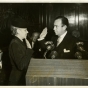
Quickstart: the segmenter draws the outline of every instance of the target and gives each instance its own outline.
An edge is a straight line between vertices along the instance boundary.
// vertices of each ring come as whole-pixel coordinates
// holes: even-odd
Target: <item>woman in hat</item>
[[[9,48],[9,54],[11,62],[12,68],[12,70],[10,76],[8,85],[25,85],[25,77],[27,70],[31,57],[33,53],[33,51],[30,44],[26,38],[27,36],[28,31],[27,30],[27,25],[26,21],[20,18],[16,18],[18,19],[13,20],[11,24],[11,29],[12,33],[14,36],[14,37],[11,42]],[[23,39],[25,40],[25,44],[24,45]]]

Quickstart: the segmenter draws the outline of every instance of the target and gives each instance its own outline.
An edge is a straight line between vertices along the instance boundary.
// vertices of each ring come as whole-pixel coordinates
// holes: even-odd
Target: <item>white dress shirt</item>
[[[57,46],[62,42],[64,38],[67,33],[67,30],[65,33],[60,36],[57,40]]]

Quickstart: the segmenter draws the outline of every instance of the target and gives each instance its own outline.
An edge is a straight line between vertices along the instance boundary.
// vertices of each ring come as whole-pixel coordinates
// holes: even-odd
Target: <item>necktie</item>
[[[57,47],[60,43],[60,36],[57,40]]]

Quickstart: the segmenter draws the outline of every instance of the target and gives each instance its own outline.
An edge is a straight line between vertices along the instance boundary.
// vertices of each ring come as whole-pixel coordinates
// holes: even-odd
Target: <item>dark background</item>
[[[11,19],[17,16],[19,16],[27,20],[29,25],[28,29],[31,37],[31,34],[35,31],[41,32],[44,27],[47,26],[49,30],[48,29],[49,33],[47,38],[49,39],[51,34],[52,36],[53,34],[53,21],[58,15],[62,15],[68,18],[69,22],[70,26],[69,24],[69,29],[72,34],[77,37],[83,40],[88,40],[88,3],[0,3],[0,42],[1,40],[0,44],[3,48],[4,47],[8,46],[11,39],[10,27],[10,23]]]

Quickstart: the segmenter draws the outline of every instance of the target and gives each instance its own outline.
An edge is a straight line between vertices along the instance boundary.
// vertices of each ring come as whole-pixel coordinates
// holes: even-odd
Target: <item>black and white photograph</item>
[[[4,3],[0,3],[0,86],[37,86],[88,86],[88,3],[79,3],[81,2],[67,3],[56,2],[50,3],[42,2],[30,3],[24,2],[26,3],[16,3],[10,2],[6,3],[2,2]]]

